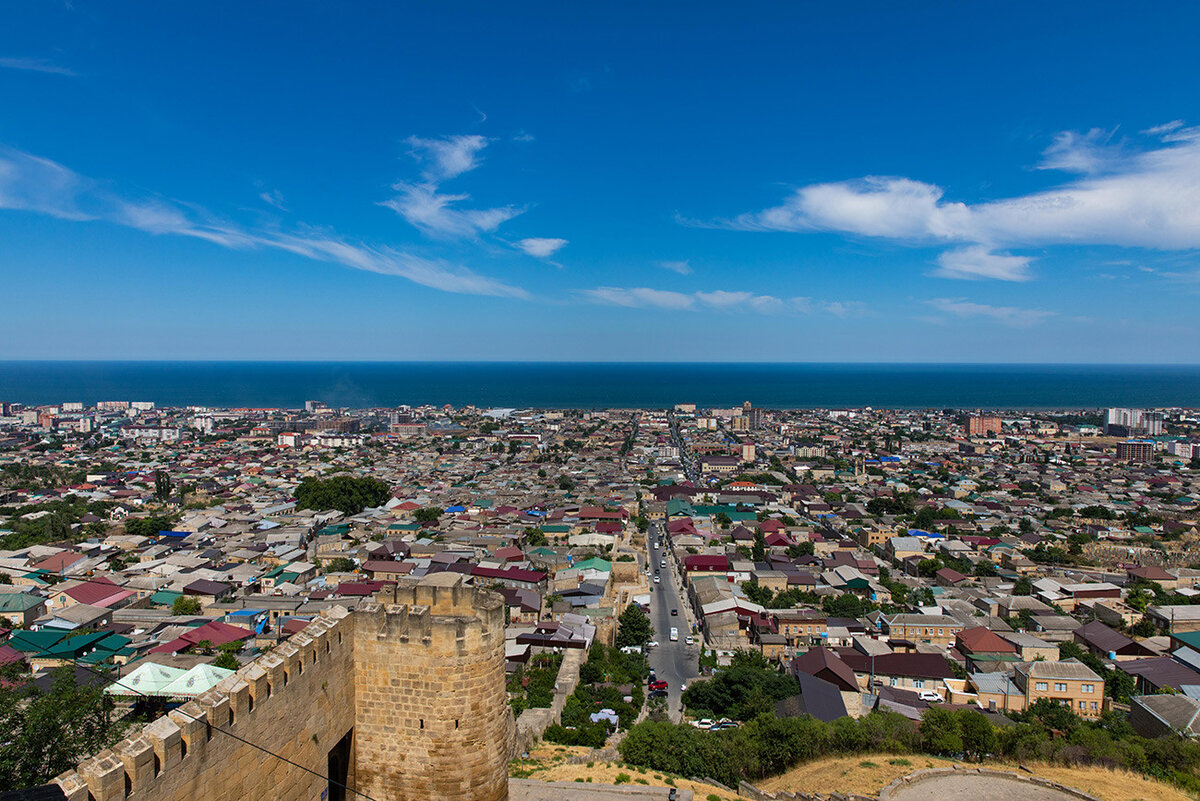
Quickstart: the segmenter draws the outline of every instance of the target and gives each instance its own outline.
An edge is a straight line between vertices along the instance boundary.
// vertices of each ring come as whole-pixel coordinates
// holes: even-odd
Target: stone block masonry
[[[503,602],[499,595],[464,585],[456,574],[443,573],[428,577],[417,584],[398,585],[358,608],[356,615],[356,732],[358,789],[374,798],[401,801],[432,799],[472,799],[476,801],[507,800],[507,766],[512,728],[505,687]]]
[[[110,801],[128,798],[150,801],[266,801],[270,799],[329,801],[356,797],[328,781],[327,775],[378,801],[424,800],[507,801],[507,763],[513,732],[504,683],[504,617],[501,596],[462,584],[460,575],[439,574],[392,588],[352,612],[339,607],[324,612],[299,633],[210,690],[55,779],[69,801]],[[288,759],[294,765],[263,752],[256,745]]]

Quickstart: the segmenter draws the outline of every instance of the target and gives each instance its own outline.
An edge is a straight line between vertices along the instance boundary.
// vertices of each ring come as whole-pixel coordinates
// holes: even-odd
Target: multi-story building
[[[1045,698],[1066,705],[1082,717],[1098,718],[1103,710],[1104,679],[1075,658],[1056,662],[1041,661],[1016,664],[1013,674],[1013,681],[1024,694],[1027,706]]]
[[[920,642],[943,644],[951,644],[964,628],[963,624],[957,620],[945,615],[933,615],[902,613],[889,617],[884,616],[879,619],[885,633],[892,639],[904,639],[915,643]]]
[[[969,437],[982,437],[995,436],[1001,434],[1002,424],[1001,420],[998,416],[990,415],[970,415],[967,420],[966,427],[966,432]]]
[[[1153,458],[1155,443],[1151,441],[1141,440],[1131,440],[1117,444],[1117,459],[1124,461],[1151,462]]]
[[[1108,408],[1105,415],[1104,430],[1105,434],[1110,434],[1132,436],[1158,436],[1164,434],[1164,415],[1160,412],[1126,408]]]

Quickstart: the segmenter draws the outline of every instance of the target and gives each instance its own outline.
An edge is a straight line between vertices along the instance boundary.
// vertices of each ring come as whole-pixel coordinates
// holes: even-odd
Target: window
[[[938,636],[943,636],[943,634],[944,630],[939,628],[938,631]]]
[[[1081,700],[1078,703],[1079,708],[1081,711],[1086,709],[1086,702]]]
[[[913,684],[914,688],[919,689],[924,689],[924,680],[920,679],[914,679]]]
[[[1094,684],[1082,684],[1082,692],[1085,693],[1090,694],[1094,692]]]
[[[1035,686],[1037,691],[1045,691],[1049,688],[1047,682],[1036,682]]]
[[[1098,707],[1098,703],[1094,701],[1092,701],[1091,703],[1090,701],[1090,706],[1091,710],[1095,711]]]
[[[1068,692],[1068,685],[1065,683],[1055,682],[1055,692]]]

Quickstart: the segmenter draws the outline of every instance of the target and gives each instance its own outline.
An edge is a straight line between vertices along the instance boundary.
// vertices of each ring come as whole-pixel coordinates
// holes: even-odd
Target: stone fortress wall
[[[207,692],[55,779],[69,801],[108,801],[131,798],[141,801],[262,801],[273,799],[335,801],[357,797],[336,785],[340,782],[379,801],[406,801],[432,798],[468,801],[507,801],[507,765],[513,734],[504,681],[504,612],[499,595],[464,585],[456,574],[438,574],[392,588],[351,612],[338,606],[321,614],[302,631]],[[290,760],[294,765],[270,755],[254,745]]]

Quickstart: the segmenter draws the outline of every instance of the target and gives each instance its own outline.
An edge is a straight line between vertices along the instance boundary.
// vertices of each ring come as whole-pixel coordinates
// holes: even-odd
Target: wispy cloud
[[[643,287],[624,288],[610,286],[580,291],[583,297],[595,303],[633,308],[655,308],[667,310],[697,310],[740,311],[762,313],[775,313],[790,309],[807,313],[812,308],[810,298],[797,297],[786,301],[772,295],[757,295],[751,292],[719,290],[709,291],[697,291],[689,293]]]
[[[259,198],[264,202],[278,209],[285,211],[287,210],[284,199],[281,192],[277,190],[265,191],[259,194]]]
[[[521,250],[529,255],[539,258],[548,258],[568,244],[568,240],[559,238],[527,238],[517,241],[516,246]]]
[[[867,314],[868,308],[865,303],[858,301],[826,301],[820,305],[826,311],[831,314],[840,318],[857,317],[862,316]]]
[[[1010,281],[1026,281],[1030,279],[1029,266],[1032,260],[1028,257],[992,252],[985,246],[977,245],[944,252],[937,258],[939,268],[930,274],[947,278],[970,279],[994,279]]]
[[[1057,245],[1100,245],[1167,250],[1200,249],[1200,130],[1174,122],[1149,130],[1158,141],[1138,150],[1126,142],[1114,143],[1111,132],[1063,133],[1044,152],[1041,168],[1071,173],[1077,176],[1053,189],[976,205],[946,199],[943,187],[903,177],[866,177],[859,180],[808,185],[795,190],[783,204],[719,223],[723,227],[752,231],[836,232],[915,245],[959,245],[940,259],[940,277],[1027,281],[1029,259],[1002,252],[1012,248]]]
[[[77,77],[77,73],[72,70],[45,59],[39,58],[15,57],[0,57],[0,68],[4,68],[73,77]]]
[[[693,271],[688,260],[682,260],[680,261],[665,261],[659,262],[659,266],[664,269],[683,275],[690,275]]]
[[[1027,327],[1041,322],[1047,318],[1056,315],[1051,311],[1005,306],[995,306],[976,303],[962,298],[935,298],[926,302],[942,313],[961,318],[975,318],[980,317],[989,318],[1005,324],[1020,327]]]
[[[201,239],[231,249],[267,248],[290,252],[306,258],[371,272],[401,277],[424,286],[449,292],[528,299],[528,291],[448,262],[424,258],[392,248],[351,242],[323,229],[310,228],[288,231],[243,228],[195,207],[157,196],[130,197],[121,195],[53,161],[12,149],[0,149],[0,209],[22,210],[68,220],[108,222],[157,235],[174,235]]]
[[[490,140],[480,135],[455,135],[433,139],[412,136],[405,140],[411,146],[410,155],[424,165],[421,182],[399,181],[391,187],[399,194],[379,204],[395,211],[409,223],[427,235],[440,238],[471,238],[494,231],[503,223],[522,213],[524,209],[511,206],[481,209],[463,209],[455,205],[471,199],[469,194],[444,194],[439,191],[441,183],[479,167],[481,152]]]
[[[429,184],[410,184],[399,182],[391,187],[400,194],[379,204],[398,213],[409,223],[423,232],[435,237],[472,238],[481,233],[494,231],[503,223],[522,213],[523,209],[509,206],[485,209],[456,209],[453,204],[471,199],[468,194],[442,194],[437,191],[437,187]]]
[[[404,141],[411,146],[410,155],[426,165],[423,175],[427,181],[438,183],[475,169],[479,164],[479,154],[488,145],[488,139],[479,135],[453,135],[432,139],[410,136]]]

